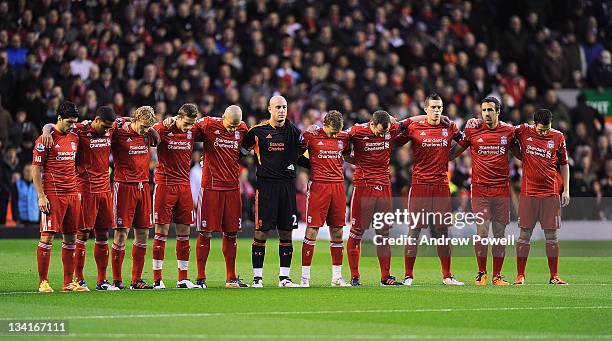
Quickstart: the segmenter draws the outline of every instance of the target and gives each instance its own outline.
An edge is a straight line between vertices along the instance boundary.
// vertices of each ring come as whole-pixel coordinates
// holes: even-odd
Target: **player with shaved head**
[[[238,162],[242,142],[248,130],[246,125],[242,120],[242,109],[236,105],[231,105],[225,109],[222,117],[204,117],[197,122],[196,127],[204,142],[203,151],[203,163],[201,187],[196,212],[196,228],[199,232],[196,251],[198,274],[197,284],[206,287],[206,265],[210,249],[210,240],[213,232],[222,232],[222,252],[224,256],[226,265],[226,288],[248,288],[247,284],[243,283],[236,274],[235,265],[237,246],[237,233],[241,230],[242,216],[242,206],[239,182],[240,166]]]
[[[273,96],[269,102],[268,110],[270,114],[269,120],[252,128],[247,134],[242,144],[245,149],[254,151],[257,158],[257,186],[255,202],[255,236],[252,248],[253,279],[253,287],[258,288],[263,287],[263,269],[266,241],[270,231],[276,229],[279,235],[279,256],[280,260],[279,287],[300,287],[289,278],[293,250],[292,241],[292,232],[298,225],[295,179],[298,156],[305,151],[299,146],[302,139],[300,130],[287,120],[287,100],[281,96]]]

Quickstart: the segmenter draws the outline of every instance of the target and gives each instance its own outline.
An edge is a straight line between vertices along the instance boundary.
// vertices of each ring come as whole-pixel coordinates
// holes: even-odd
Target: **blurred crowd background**
[[[321,122],[326,111],[337,108],[345,115],[345,127],[368,121],[372,112],[383,108],[399,119],[422,114],[425,95],[435,90],[444,99],[445,113],[461,127],[468,118],[480,116],[479,101],[489,94],[499,97],[503,104],[501,120],[517,124],[529,121],[536,108],[550,108],[554,114],[554,127],[565,133],[571,161],[573,208],[564,214],[571,219],[612,219],[612,125],[580,93],[573,108],[558,99],[559,89],[592,89],[599,93],[612,89],[612,10],[606,1],[536,0],[481,0],[465,1],[417,0],[327,1],[297,0],[154,1],[86,0],[17,0],[0,2],[0,225],[6,221],[8,209],[10,222],[33,223],[38,221],[37,201],[30,174],[33,143],[45,123],[55,121],[55,110],[63,99],[77,103],[84,119],[91,119],[98,105],[111,105],[119,115],[127,116],[139,105],[153,105],[160,120],[176,113],[179,106],[187,101],[197,103],[203,115],[219,116],[229,104],[240,104],[248,126],[268,117],[267,102],[272,93],[281,93],[288,99],[290,119],[302,129]],[[471,160],[467,152],[450,165],[451,186],[457,210],[469,210]],[[392,159],[392,183],[395,196],[405,195],[410,185],[412,157],[408,147],[397,148]],[[255,174],[253,160],[246,160],[241,176],[245,222],[252,219]],[[520,188],[520,162],[513,158],[511,168],[514,205]],[[300,209],[304,210],[307,173],[300,172],[297,183]],[[199,186],[199,151],[193,156],[192,185]],[[346,164],[347,194],[351,189],[352,167]]]

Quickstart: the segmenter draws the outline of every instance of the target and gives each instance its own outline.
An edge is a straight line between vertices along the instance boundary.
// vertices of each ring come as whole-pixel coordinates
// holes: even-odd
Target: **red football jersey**
[[[166,128],[161,121],[152,126],[159,133],[161,141],[157,147],[157,151],[158,163],[155,170],[155,184],[174,185],[189,184],[189,176],[191,160],[194,143],[197,138],[198,130],[195,125],[191,131],[183,132],[174,125],[170,128]]]
[[[390,175],[389,164],[394,142],[399,136],[403,135],[403,129],[399,123],[393,124],[388,133],[382,137],[377,136],[370,130],[369,122],[355,125],[348,130],[348,134],[352,145],[354,157],[355,170],[353,178],[353,183],[355,187],[386,185],[390,185]],[[409,127],[413,121],[407,120],[403,124]]]
[[[524,124],[516,127],[515,132],[518,143],[519,142],[523,159],[523,176],[521,188],[521,195],[533,197],[548,197],[558,195],[560,190],[557,180],[557,164],[564,165],[568,163],[567,153],[564,136],[559,130],[552,129],[544,136],[538,135],[534,126]]]
[[[37,138],[33,152],[33,165],[39,166],[43,166],[43,188],[46,194],[73,194],[77,191],[77,187],[75,165],[75,160],[78,149],[78,136],[73,132],[63,135],[58,131],[54,129],[51,133],[54,143],[52,148],[45,148],[42,142],[42,137]]]
[[[223,119],[218,117],[206,117],[199,120],[196,125],[204,141],[203,150],[204,162],[203,163],[201,188],[216,190],[235,190],[239,189],[239,179],[240,167],[238,161],[242,141],[248,129],[245,123],[241,122],[235,132],[229,132],[223,125]]]
[[[99,193],[110,192],[110,185],[109,162],[113,129],[109,129],[109,131],[102,135],[98,135],[90,124],[86,125],[79,123],[74,126],[73,132],[77,134],[79,138],[79,143],[78,152],[76,158],[77,180],[79,191],[83,193]]]
[[[327,136],[323,129],[319,129],[318,133],[314,134],[309,132],[304,132],[302,141],[300,147],[308,150],[311,167],[310,174],[310,180],[314,181],[329,182],[343,182],[344,180],[342,164],[343,160],[343,153],[350,151],[349,138],[348,132],[340,132],[337,137],[333,138]]]
[[[448,183],[448,164],[450,160],[450,152],[452,144],[452,140],[459,137],[460,133],[454,121],[447,127],[440,125],[431,125],[425,121],[421,122],[415,122],[408,127],[407,133],[412,142],[412,149],[414,156],[414,161],[412,179],[413,184],[444,184]]]
[[[149,182],[149,168],[150,158],[149,147],[152,142],[151,138],[148,134],[142,135],[137,134],[132,128],[131,124],[127,123],[129,126],[127,131],[122,127],[118,127],[113,134],[112,139],[111,147],[115,168],[114,181],[127,183],[134,182]]]
[[[466,128],[458,144],[465,148],[470,148],[470,153],[473,161],[472,170],[472,184],[477,185],[495,187],[507,187],[509,182],[509,164],[508,155],[509,149],[515,144],[514,127],[501,122],[495,128],[491,129],[484,124],[477,128]]]

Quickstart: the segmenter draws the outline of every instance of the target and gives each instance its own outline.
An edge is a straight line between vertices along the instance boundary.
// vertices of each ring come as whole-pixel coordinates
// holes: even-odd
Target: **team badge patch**
[[[36,146],[36,150],[40,152],[43,152],[45,149],[44,145],[41,143],[37,143]]]
[[[235,131],[235,139],[240,139],[240,132],[239,131]]]
[[[442,136],[446,137],[448,136],[448,132],[446,128],[443,128],[442,131]]]
[[[507,138],[506,136],[502,136],[501,139],[501,143],[502,145],[506,145],[507,143]]]
[[[188,139],[192,139],[192,132],[191,130],[187,132],[186,138]]]
[[[344,149],[344,146],[343,141],[338,141],[338,148],[340,149]]]
[[[385,140],[389,140],[391,137],[391,135],[388,131],[385,135]]]
[[[76,143],[75,142],[71,142],[71,147],[73,151],[76,151],[77,149]]]
[[[551,140],[549,140],[547,144],[547,148],[552,149],[554,146],[554,142]]]

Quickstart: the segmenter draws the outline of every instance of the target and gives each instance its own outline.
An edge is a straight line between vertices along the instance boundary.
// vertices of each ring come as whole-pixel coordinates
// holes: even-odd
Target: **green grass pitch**
[[[468,339],[534,339],[612,339],[612,257],[562,257],[560,263],[561,275],[572,285],[564,287],[546,286],[548,278],[546,259],[539,256],[529,259],[527,271],[527,285],[522,287],[475,287],[473,283],[476,267],[474,257],[457,257],[452,260],[455,277],[466,282],[466,287],[446,287],[441,284],[439,264],[437,257],[422,257],[417,259],[415,285],[411,287],[380,287],[378,265],[376,257],[363,257],[361,263],[362,279],[366,286],[359,288],[328,288],[331,272],[328,242],[320,241],[317,246],[312,271],[311,288],[277,289],[278,256],[276,240],[268,241],[263,289],[227,289],[223,287],[225,270],[219,239],[213,240],[207,271],[209,288],[204,290],[137,291],[37,294],[36,240],[0,240],[0,323],[22,319],[49,319],[68,320],[69,338],[86,339],[138,339],[307,340]],[[242,239],[238,243],[237,271],[250,284],[250,240]],[[60,241],[54,243],[50,274],[51,286],[59,292],[62,276]],[[173,240],[168,240],[164,274],[166,286],[174,286],[176,279],[176,265]],[[88,245],[86,276],[92,288],[95,282],[95,267],[91,241]],[[300,276],[300,243],[296,243],[291,277],[297,281]],[[391,273],[403,278],[403,258],[394,256]],[[515,260],[509,257],[503,271],[510,280],[515,276]],[[151,252],[149,247],[144,277],[148,282],[152,281]],[[124,278],[128,279],[131,266],[129,245],[124,268]],[[193,246],[189,277],[195,281],[195,263]],[[21,339],[25,337],[3,333],[0,337]],[[350,278],[345,256],[344,277]],[[542,242],[533,244],[532,249],[543,248]],[[561,251],[563,256],[563,247],[571,242],[561,242]]]

